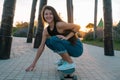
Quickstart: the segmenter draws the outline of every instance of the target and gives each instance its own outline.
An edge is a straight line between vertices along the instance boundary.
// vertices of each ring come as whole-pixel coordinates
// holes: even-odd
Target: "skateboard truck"
[[[63,70],[59,70],[60,76],[60,80],[65,80],[67,78],[75,80],[77,80],[77,76],[73,74],[75,72],[75,68],[71,68],[73,69]]]

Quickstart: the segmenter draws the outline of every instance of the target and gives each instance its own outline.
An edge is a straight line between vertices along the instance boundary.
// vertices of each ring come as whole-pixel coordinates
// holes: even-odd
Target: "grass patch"
[[[115,50],[119,50],[120,52],[120,42],[114,42],[114,48]]]
[[[82,40],[82,42],[88,44],[101,47],[104,47],[104,42],[96,40],[92,40],[88,41]],[[120,42],[118,42],[114,41],[113,44],[114,50],[119,50],[120,52]]]

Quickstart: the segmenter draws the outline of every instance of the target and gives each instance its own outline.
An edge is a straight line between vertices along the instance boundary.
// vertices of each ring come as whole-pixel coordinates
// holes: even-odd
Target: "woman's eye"
[[[48,15],[46,12],[45,15]]]
[[[53,15],[51,12],[50,15]]]

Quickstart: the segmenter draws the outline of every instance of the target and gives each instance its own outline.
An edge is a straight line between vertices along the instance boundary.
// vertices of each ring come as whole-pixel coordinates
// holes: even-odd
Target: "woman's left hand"
[[[56,36],[62,40],[66,40],[68,39],[64,36],[62,35],[58,35]]]
[[[29,71],[33,71],[35,67],[35,64],[31,64],[25,71],[28,72]]]

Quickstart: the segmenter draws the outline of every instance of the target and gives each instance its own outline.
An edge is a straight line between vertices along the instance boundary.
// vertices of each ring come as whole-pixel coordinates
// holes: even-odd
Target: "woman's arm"
[[[47,38],[46,31],[45,29],[43,32],[41,45],[39,47],[35,58],[31,65],[25,70],[28,71],[33,71],[34,68],[37,62],[41,55],[43,51],[45,46],[45,42]]]
[[[80,26],[76,24],[63,22],[57,22],[56,26],[57,26],[58,29],[61,29],[65,31],[66,30],[72,30],[74,32],[78,32],[80,30]]]
[[[79,32],[80,28],[80,26],[72,23],[61,22],[57,22],[56,27],[57,25],[58,30],[59,32],[59,30],[64,32],[65,31],[70,30],[71,32],[67,35],[62,37],[63,38],[64,37],[64,39],[68,40],[70,38],[74,36],[76,32]],[[61,36],[58,37],[60,38]]]

